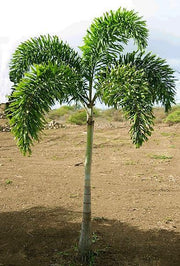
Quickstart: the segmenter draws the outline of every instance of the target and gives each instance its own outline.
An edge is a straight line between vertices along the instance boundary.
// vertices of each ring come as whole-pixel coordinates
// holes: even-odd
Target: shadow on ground
[[[41,207],[37,207],[18,212],[12,212],[0,213],[0,265],[7,266],[13,265],[22,266],[30,265],[37,266],[46,266],[81,265],[77,259],[77,246],[80,228],[80,224],[72,222],[82,214],[74,212],[61,208],[49,209]],[[167,266],[180,265],[179,250],[178,234],[172,231],[160,230],[162,231],[142,231],[137,228],[128,225],[114,220],[108,220],[101,218],[93,219],[92,227],[93,231],[93,248],[97,254],[94,258],[94,265],[104,265],[109,266],[124,265],[135,265],[142,266],[146,265],[161,266]]]

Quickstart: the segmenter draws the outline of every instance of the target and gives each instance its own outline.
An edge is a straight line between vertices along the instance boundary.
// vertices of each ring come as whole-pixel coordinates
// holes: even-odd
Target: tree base
[[[80,261],[84,264],[86,265],[87,263],[89,266],[90,261],[92,264],[94,261],[94,257],[95,253],[91,250],[87,252],[82,254],[79,250],[79,252],[78,256]]]

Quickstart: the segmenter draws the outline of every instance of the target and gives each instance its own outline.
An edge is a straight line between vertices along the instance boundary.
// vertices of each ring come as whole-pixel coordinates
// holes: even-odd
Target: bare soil
[[[142,148],[137,149],[132,145],[128,132],[128,125],[124,123],[101,124],[99,121],[95,126],[92,174],[92,230],[94,255],[91,259],[91,265],[112,265],[165,266],[180,265],[180,214],[179,210],[180,194],[180,126],[174,126],[156,125],[154,133],[148,142],[144,144]],[[84,170],[83,166],[86,141],[86,126],[68,126],[67,127],[54,130],[46,130],[41,142],[33,146],[33,153],[31,157],[23,157],[20,153],[11,134],[6,132],[0,132],[0,265],[23,266],[29,265],[38,266],[80,265],[77,254],[77,249],[81,220]]]

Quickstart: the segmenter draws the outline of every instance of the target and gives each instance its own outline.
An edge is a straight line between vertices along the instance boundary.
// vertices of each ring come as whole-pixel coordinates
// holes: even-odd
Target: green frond
[[[125,114],[128,120],[130,120],[131,125],[130,132],[132,140],[136,147],[140,147],[144,141],[148,141],[148,136],[150,136],[153,129],[152,127],[154,118],[152,110],[152,101],[151,94],[149,90],[148,83],[145,72],[142,70],[137,70],[134,66],[128,65],[122,65],[107,71],[105,79],[103,72],[99,82],[99,92],[101,93],[103,101],[110,106],[113,106],[117,108],[121,107]]]
[[[128,43],[129,39],[133,38],[139,49],[146,47],[147,41],[148,31],[146,27],[146,24],[138,14],[133,11],[127,11],[129,10],[119,8],[117,11],[113,12],[105,13],[102,17],[95,19],[91,25],[89,30],[84,38],[84,46],[80,47],[83,53],[83,58],[86,64],[91,67],[92,72],[96,66],[99,70],[98,64],[99,65],[105,60],[106,62],[111,61],[119,55],[123,50],[124,45]]]
[[[63,65],[58,66],[50,62],[48,65],[43,64],[39,65],[35,65],[31,67],[29,71],[25,73],[23,77],[18,84],[14,85],[14,91],[11,97],[12,101],[8,109],[12,131],[15,136],[17,140],[17,143],[21,151],[25,154],[28,152],[31,153],[31,146],[34,140],[39,141],[39,133],[44,129],[45,121],[44,116],[49,110],[52,105],[58,100],[62,103],[63,102],[67,102],[70,97],[73,97],[77,100],[83,98],[83,81],[81,77],[71,68],[69,66]]]
[[[175,103],[175,93],[176,95],[175,82],[176,80],[174,74],[174,70],[167,64],[166,60],[162,59],[155,55],[149,52],[150,53],[145,54],[145,52],[132,52],[134,53],[129,53],[125,55],[120,56],[118,62],[117,60],[115,66],[121,65],[121,66],[129,64],[134,67],[138,70],[143,70],[145,73],[146,78],[148,82],[148,86],[152,96],[152,102],[155,103],[161,103],[164,107],[165,105],[165,111],[168,111],[171,107],[171,105]]]
[[[37,38],[32,38],[20,44],[14,53],[10,63],[10,72],[9,74],[11,82],[18,83],[25,73],[29,70],[32,65],[36,64],[40,64],[44,63],[47,64],[50,62],[60,66],[61,64],[68,65],[76,71],[80,73],[83,73],[82,61],[80,55],[71,48],[70,48],[68,44],[64,43],[56,36],[52,36],[46,35],[48,36],[41,36]]]

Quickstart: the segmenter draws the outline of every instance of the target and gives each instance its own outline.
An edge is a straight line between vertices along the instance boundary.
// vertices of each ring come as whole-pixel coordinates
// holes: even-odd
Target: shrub
[[[68,122],[78,125],[82,125],[86,124],[87,118],[86,111],[84,109],[80,109],[82,110],[79,110],[74,113],[69,117]]]
[[[180,123],[180,110],[176,110],[174,111],[168,115],[166,119],[165,120],[166,123],[174,124],[175,123]]]
[[[68,120],[68,122],[79,125],[83,125],[86,124],[87,118],[86,111],[83,109],[79,109],[81,110],[78,110],[72,114],[70,116]],[[101,115],[101,110],[96,108],[93,109],[94,117],[97,117]]]
[[[180,105],[176,104],[178,105],[174,105],[171,110],[167,113],[164,112],[164,108],[160,107],[154,107],[153,110],[155,117],[155,123],[165,123],[163,122],[170,123],[178,123],[180,118],[178,120],[180,109]]]
[[[53,110],[50,111],[48,115],[48,117],[50,120],[54,120],[66,115],[71,113],[71,112],[75,110],[75,106],[68,106],[64,105],[66,106],[61,106],[60,108]]]

